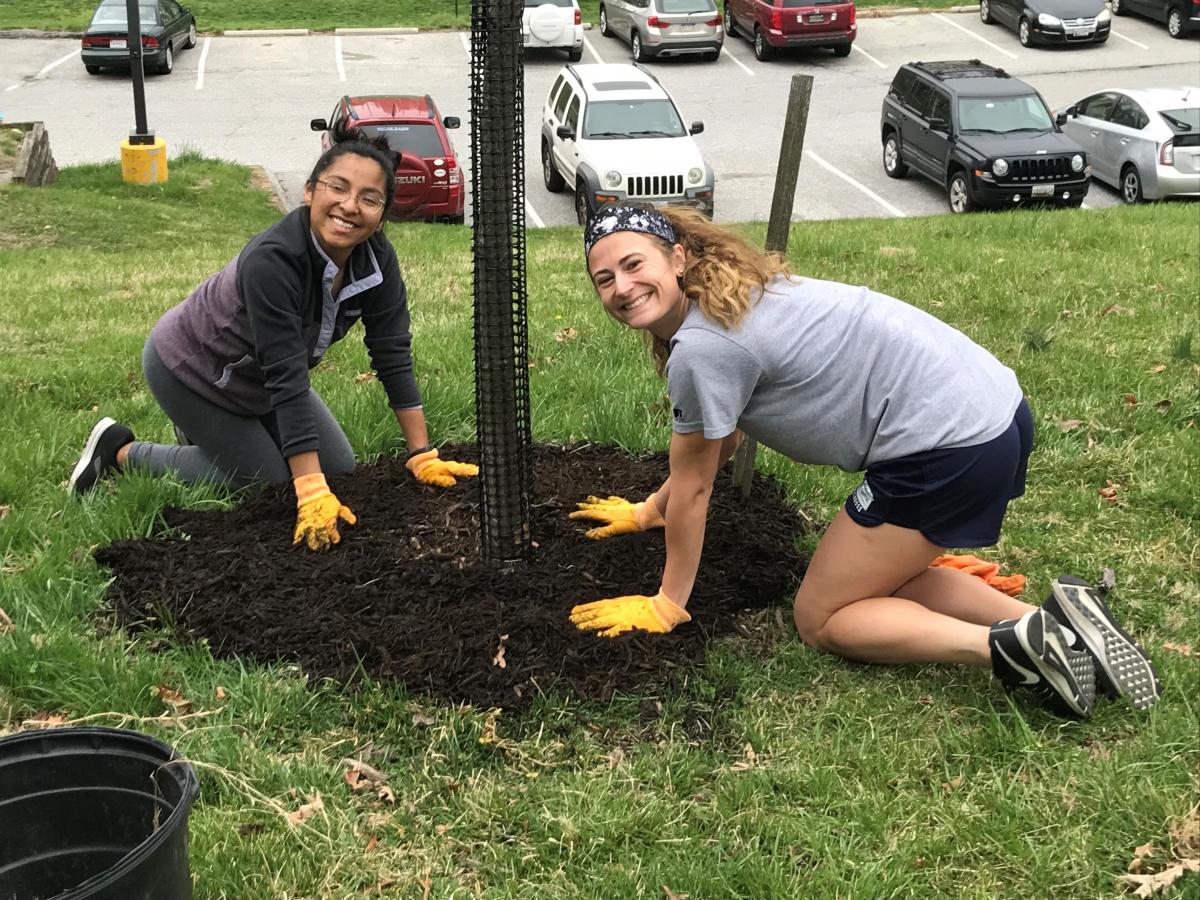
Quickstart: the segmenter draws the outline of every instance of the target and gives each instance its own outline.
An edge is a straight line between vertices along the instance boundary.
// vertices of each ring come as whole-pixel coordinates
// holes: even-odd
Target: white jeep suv
[[[574,191],[577,219],[582,225],[601,205],[629,200],[658,205],[687,205],[713,216],[715,177],[691,136],[704,130],[702,121],[686,126],[672,98],[654,76],[638,65],[620,64],[566,65],[555,80],[543,108],[541,127],[541,158],[545,188],[554,193],[569,187]]]
[[[564,49],[571,61],[581,60],[583,49],[583,24],[577,0],[524,0],[522,23],[523,47],[531,47]]]

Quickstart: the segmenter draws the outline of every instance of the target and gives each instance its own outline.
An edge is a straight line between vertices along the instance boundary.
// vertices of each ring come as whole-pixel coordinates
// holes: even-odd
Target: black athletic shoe
[[[1097,688],[1110,698],[1126,697],[1135,709],[1146,709],[1156,704],[1161,694],[1161,684],[1148,656],[1115,620],[1096,589],[1082,579],[1065,574],[1053,582],[1051,595],[1041,607],[1061,622],[1075,646],[1077,635],[1082,648],[1094,658]]]
[[[96,424],[90,434],[79,460],[71,474],[68,484],[69,491],[79,495],[87,494],[101,478],[117,468],[116,454],[119,449],[126,444],[134,440],[134,435],[129,428],[106,416]]]
[[[1091,657],[1086,651],[1070,649],[1063,629],[1051,614],[1039,609],[1030,612],[1018,619],[1004,620],[991,627],[989,638],[994,674],[1008,688],[1024,687],[1035,693],[1044,705],[1060,715],[1085,718],[1092,712],[1095,696],[1095,667]]]

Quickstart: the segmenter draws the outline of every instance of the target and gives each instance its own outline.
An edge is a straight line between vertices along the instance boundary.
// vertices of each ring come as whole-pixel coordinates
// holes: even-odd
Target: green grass
[[[1164,649],[1164,641],[1200,649],[1198,564],[1200,371],[1192,347],[1200,273],[1192,244],[1162,237],[1195,232],[1196,205],[1156,205],[1091,213],[1022,212],[954,218],[796,223],[788,253],[798,272],[864,284],[908,300],[959,327],[1018,370],[1040,429],[1026,497],[1013,505],[1002,544],[985,555],[1029,576],[1035,600],[1055,573],[1117,570],[1116,609],[1150,648],[1168,688],[1161,704],[1144,716],[1107,702],[1084,724],[1013,707],[984,672],[937,667],[869,668],[818,655],[798,643],[784,608],[751,621],[748,637],[720,642],[679,690],[640,690],[603,705],[547,695],[526,715],[447,707],[383,684],[350,691],[282,667],[214,661],[203,648],[114,631],[102,605],[107,575],[89,559],[92,547],[151,531],[164,504],[224,505],[221,493],[126,476],[83,504],[66,499],[62,481],[97,415],[115,415],[150,440],[171,436],[139,376],[139,349],[153,321],[277,216],[240,168],[187,155],[175,160],[166,186],[123,186],[115,164],[66,169],[52,188],[0,188],[0,605],[16,623],[0,640],[0,733],[43,711],[140,728],[169,740],[197,763],[204,793],[190,820],[197,898],[339,898],[385,896],[578,898],[665,897],[663,886],[691,897],[1107,897],[1141,843],[1170,846],[1169,833],[1197,804],[1199,661]],[[530,335],[535,434],[539,440],[613,442],[632,448],[665,448],[662,391],[634,337],[604,318],[582,272],[578,229],[529,232]],[[449,226],[388,226],[410,286],[420,381],[436,439],[472,437],[469,231]],[[368,366],[360,341],[335,346],[314,378],[363,459],[397,450],[398,438],[378,385],[354,381]],[[759,458],[814,520],[827,521],[856,479],[765,455]],[[394,803],[345,787],[339,760],[364,753],[393,779]],[[201,715],[169,728],[156,685],[179,689]],[[297,829],[279,816],[319,792],[325,809]],[[1119,484],[1116,504],[1097,493],[1111,481]],[[1197,896],[1195,875],[1174,896]]]
[[[207,0],[190,4],[201,31],[210,32],[239,29],[274,28],[304,28],[323,31],[341,27],[369,27],[398,26],[465,29],[470,27],[471,0],[429,0],[392,0],[384,4],[373,0],[339,0],[335,3],[317,3],[310,0]],[[5,0],[0,6],[0,28],[32,28],[52,30],[83,30],[96,6],[95,0]],[[857,0],[859,8],[917,6],[943,9],[957,4],[959,0]],[[597,23],[600,0],[579,0],[584,22]]]

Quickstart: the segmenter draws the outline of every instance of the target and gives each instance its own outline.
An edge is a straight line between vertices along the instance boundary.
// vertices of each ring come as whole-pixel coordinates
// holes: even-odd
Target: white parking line
[[[211,37],[206,37],[204,43],[199,62],[197,75],[196,90],[202,90],[204,83],[204,75],[205,67],[210,47],[211,41]]]
[[[58,66],[77,56],[81,53],[81,48],[77,48],[64,56],[45,66],[34,76],[13,84],[5,88],[5,92],[10,92],[33,80],[41,79],[48,73]]]
[[[538,215],[530,202],[527,199],[525,205],[527,216],[532,222],[534,226],[540,228],[545,226],[544,222]]]
[[[847,174],[842,172],[827,162],[815,153],[809,150],[804,150],[803,155],[811,157],[816,162],[831,173],[855,187],[876,202],[894,216],[899,217],[906,217],[905,213],[889,203],[877,194]]]
[[[861,48],[856,42],[851,44],[851,48],[865,56],[871,61],[879,67],[884,69],[888,68],[886,65]]]
[[[460,39],[464,49],[469,58],[471,54],[470,36],[466,33],[460,33]]]
[[[1110,28],[1110,34],[1119,38],[1144,50],[1150,50],[1148,46],[1130,38]]]
[[[978,35],[941,13],[933,13],[932,16],[946,23],[980,41],[1000,53],[1012,59],[1018,59],[1017,55]]]
[[[345,82],[346,78],[342,53],[342,41],[340,36],[335,36],[334,43],[334,49],[336,65],[339,81]]]
[[[9,86],[5,88],[5,92],[10,92],[20,87],[24,82],[19,82]]]
[[[740,61],[722,45],[721,54],[732,61],[746,72],[749,76],[754,76],[756,73]]]
[[[604,61],[588,39],[586,35],[584,35],[583,40],[584,45],[595,60],[599,63],[603,63]]]

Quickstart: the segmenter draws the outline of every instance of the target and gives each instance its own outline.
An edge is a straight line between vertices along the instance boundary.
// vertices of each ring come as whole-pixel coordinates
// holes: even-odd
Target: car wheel
[[[572,62],[577,62],[582,59],[583,51],[582,45],[578,47],[573,47],[568,49],[568,60]]]
[[[908,166],[902,161],[898,137],[895,132],[889,132],[884,142],[883,149],[883,161],[885,172],[889,177],[897,179],[904,178],[908,173]]]
[[[164,56],[163,61],[160,65],[158,70],[160,74],[169,75],[173,70],[173,47],[168,42]]]
[[[835,57],[847,57],[851,54],[852,44],[839,44],[832,47]]]
[[[1181,39],[1185,36],[1183,14],[1179,8],[1173,8],[1168,12],[1167,27],[1168,34],[1173,38]]]
[[[1121,0],[1110,0],[1111,7],[1111,11],[1114,16],[1125,15],[1126,11],[1123,6]]]
[[[642,42],[640,35],[635,31],[631,37],[631,49],[633,62],[643,63],[647,58],[644,52]]]
[[[754,33],[754,51],[756,59],[760,61],[767,61],[771,59],[773,55],[773,49],[767,42],[760,28],[756,26]]]
[[[724,30],[728,36],[734,36],[737,31],[735,18],[732,14],[728,0],[726,1],[724,12]]]
[[[95,65],[85,64],[85,69],[88,75],[96,75],[100,74],[101,70],[101,66]]]
[[[549,192],[558,193],[562,191],[565,185],[565,181],[555,166],[548,141],[543,140],[541,147],[541,157],[544,185]]]
[[[1024,47],[1029,47],[1031,43],[1031,34],[1028,19],[1022,18],[1019,24],[1018,35],[1019,43]]]
[[[197,43],[197,33],[194,21],[189,27],[189,30],[185,46],[189,49],[194,48]]]
[[[979,12],[981,21],[985,24],[994,24],[995,20],[992,14],[990,7],[989,0],[980,0]]]
[[[578,225],[585,225],[590,217],[590,210],[584,183],[581,177],[576,185],[575,200],[575,208]]]
[[[1122,201],[1127,204],[1136,204],[1144,201],[1143,189],[1139,171],[1134,165],[1130,164],[1122,170],[1120,186]]]
[[[950,178],[947,190],[949,206],[952,212],[956,214],[966,213],[974,210],[977,207],[970,194],[966,173],[960,170],[953,173]]]
[[[611,32],[609,28],[606,9],[602,5],[599,10],[599,30],[602,36],[608,37],[611,36]]]

